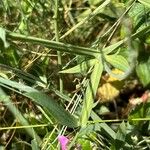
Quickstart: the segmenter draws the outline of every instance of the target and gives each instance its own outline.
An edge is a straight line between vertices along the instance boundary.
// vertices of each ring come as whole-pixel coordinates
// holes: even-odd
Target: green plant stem
[[[88,121],[88,124],[92,124],[101,123],[115,123],[116,121],[116,123],[124,121],[150,121],[150,118],[134,118],[130,119],[120,119],[106,120],[100,120]]]
[[[10,32],[7,31],[7,35],[6,33],[7,38],[12,40],[15,41],[21,41],[26,42],[35,43],[46,46],[46,47],[50,48],[55,49],[61,52],[67,52],[73,54],[84,55],[88,56],[97,57],[98,53],[99,54],[101,53],[96,50],[96,49],[84,47],[78,46],[76,46],[69,44],[59,42],[48,40],[43,39],[30,36],[26,36],[21,34]]]
[[[96,50],[97,49],[84,47],[78,46],[76,46],[69,44],[53,41],[39,38],[31,36],[27,36],[20,34],[12,32],[6,31],[6,37],[9,39],[16,41],[21,41],[26,42],[35,43],[46,46],[46,47],[50,48],[55,49],[61,52],[67,52],[72,54],[83,55],[94,57],[98,58],[98,57],[101,52]],[[105,54],[109,54],[110,53],[121,46],[126,42],[127,42],[128,38],[125,38],[125,39],[118,41],[118,42],[103,49],[102,50]],[[150,32],[150,25],[135,33],[131,35],[132,40],[140,37]]]
[[[37,124],[35,125],[21,126],[5,127],[1,127],[0,130],[0,131],[4,130],[8,130],[21,129],[34,128],[46,127],[50,125],[48,124]]]
[[[55,32],[56,42],[59,42],[59,36],[58,21],[58,14],[59,0],[56,0],[55,3],[55,13],[54,17],[55,21]],[[58,64],[61,68],[60,69],[62,68],[62,64],[61,53],[60,51],[57,51],[58,59]],[[61,77],[61,74],[59,77],[59,89],[62,94],[63,91],[63,81]]]

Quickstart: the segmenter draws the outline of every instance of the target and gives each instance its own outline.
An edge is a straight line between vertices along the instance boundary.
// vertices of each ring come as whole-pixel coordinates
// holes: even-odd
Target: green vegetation
[[[143,150],[150,149],[150,94],[149,90],[150,86],[150,5],[149,0],[54,0],[4,0],[0,2],[0,94],[0,149],[21,150],[19,149],[46,150],[53,150],[60,149],[64,150],[61,141],[66,140],[68,142],[66,148],[68,150],[80,149],[85,150],[101,150],[106,149],[117,150],[132,149]]]

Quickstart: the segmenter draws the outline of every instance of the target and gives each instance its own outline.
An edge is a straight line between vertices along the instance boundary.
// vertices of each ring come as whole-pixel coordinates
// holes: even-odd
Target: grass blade
[[[62,107],[59,106],[58,103],[50,98],[51,97],[41,92],[37,91],[35,92],[29,92],[25,94],[26,96],[30,98],[37,103],[46,108],[55,119],[60,123],[69,127],[72,127],[73,128],[78,126],[77,121],[75,118]]]
[[[50,98],[50,96],[46,95],[46,94],[39,91],[35,89],[17,82],[8,80],[9,79],[5,79],[1,77],[0,78],[0,82],[2,86],[6,87],[6,85],[22,91],[23,93],[24,91],[23,95],[29,98],[40,105],[47,109],[49,112],[60,124],[65,125],[69,127],[76,127],[78,126],[77,121],[73,116],[62,107],[60,107],[58,103]]]

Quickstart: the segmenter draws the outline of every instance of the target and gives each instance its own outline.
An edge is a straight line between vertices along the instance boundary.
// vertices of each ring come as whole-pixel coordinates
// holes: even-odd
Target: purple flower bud
[[[61,146],[61,150],[67,150],[67,144],[69,141],[70,140],[66,137],[62,135],[58,136],[58,141],[59,141]]]

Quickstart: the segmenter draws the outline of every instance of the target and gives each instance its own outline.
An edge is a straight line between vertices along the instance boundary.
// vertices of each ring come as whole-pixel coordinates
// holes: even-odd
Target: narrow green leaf
[[[73,116],[62,107],[55,101],[50,98],[51,97],[41,92],[37,91],[35,92],[29,92],[24,95],[30,98],[35,102],[39,104],[48,110],[53,117],[60,123],[63,125],[65,125],[69,127],[76,127],[78,126],[77,121]]]
[[[107,62],[109,63],[114,67],[125,72],[125,71],[129,69],[129,67],[130,67],[128,62],[123,56],[119,55],[106,55],[105,57]]]
[[[13,90],[17,89],[20,90],[25,93],[22,94],[24,95],[40,105],[47,109],[49,112],[60,124],[65,125],[69,127],[77,127],[77,120],[68,112],[62,107],[59,106],[57,102],[51,99],[50,96],[47,95],[31,87],[24,85],[20,83],[19,83],[0,77],[0,82],[1,86],[7,87],[6,86],[7,84],[8,88],[11,87],[16,88]]]
[[[88,120],[90,116],[93,105],[94,100],[96,93],[99,83],[103,69],[103,66],[101,58],[98,58],[100,59],[96,61],[94,66],[93,71],[91,75],[90,80],[88,84],[84,98],[82,110],[81,122],[81,126],[83,127],[86,126]]]
[[[35,81],[40,84],[43,85],[47,83],[45,82],[39,78],[31,74],[21,70],[11,67],[7,65],[3,64],[0,63],[0,68],[1,70],[5,70],[11,72],[12,72],[20,78],[31,82],[34,83]]]
[[[107,47],[102,49],[102,51],[105,53],[103,54],[108,54],[112,52],[121,46],[121,45],[126,41],[122,40],[118,42],[109,46],[107,46]]]
[[[96,59],[90,59],[92,60],[85,61],[78,65],[74,67],[64,70],[63,70],[58,73],[84,73],[88,71],[88,69],[94,65]]]
[[[25,92],[35,92],[36,90],[35,89],[20,83],[15,82],[7,79],[5,79],[1,77],[0,78],[0,83],[11,87],[19,90]]]

